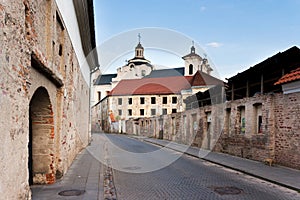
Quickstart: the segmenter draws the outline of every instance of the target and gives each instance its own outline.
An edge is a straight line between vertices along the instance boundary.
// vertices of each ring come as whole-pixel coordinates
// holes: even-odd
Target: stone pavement
[[[134,138],[142,140],[154,144],[165,147],[166,146],[171,149],[187,154],[194,157],[199,157],[204,160],[235,170],[270,182],[292,189],[300,192],[300,171],[298,170],[280,166],[270,166],[266,165],[262,162],[255,161],[226,154],[206,151],[195,147],[189,147],[186,145],[176,143],[165,140],[153,139],[155,138],[137,137],[133,136]]]
[[[39,200],[65,199],[76,200],[89,200],[112,199],[117,199],[113,184],[111,181],[111,169],[108,163],[105,162],[106,166],[100,162],[101,158],[105,158],[108,156],[93,154],[96,152],[101,152],[101,154],[105,154],[105,141],[101,139],[101,135],[97,134],[93,136],[93,140],[90,146],[80,152],[73,162],[68,171],[64,176],[63,179],[52,185],[35,185],[31,187],[32,191],[32,200]],[[161,146],[166,146],[171,149],[183,152],[194,157],[200,157],[205,160],[214,163],[251,175],[294,190],[300,191],[300,171],[288,168],[278,166],[272,167],[266,165],[261,162],[254,161],[225,154],[205,151],[198,148],[188,146],[164,140],[160,140],[151,138],[130,136],[137,139]],[[67,191],[66,194],[74,193],[84,191],[84,193],[78,196],[62,196],[58,194],[63,191]]]
[[[70,199],[71,200],[97,200],[103,199],[103,174],[105,166],[97,159],[90,153],[89,149],[98,144],[92,142],[91,146],[89,146],[85,149],[80,152],[75,159],[70,167],[67,172],[62,179],[51,185],[35,185],[31,187],[32,193],[32,199],[35,200]],[[58,194],[63,191],[68,191],[64,194],[72,196],[62,196]],[[76,192],[84,191],[84,193],[80,195],[76,196]]]

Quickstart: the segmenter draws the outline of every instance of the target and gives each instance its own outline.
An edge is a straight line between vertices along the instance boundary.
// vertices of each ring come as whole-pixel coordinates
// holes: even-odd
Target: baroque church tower
[[[135,56],[131,59],[127,61],[126,65],[123,66],[117,69],[117,75],[116,77],[112,79],[112,84],[113,88],[114,88],[116,84],[120,81],[124,79],[137,79],[142,78],[150,74],[154,68],[154,67],[149,60],[145,59],[144,54],[144,48],[141,43],[141,37],[139,33],[138,36],[138,43],[136,47],[135,48]]]
[[[184,76],[193,76],[197,71],[201,71],[210,75],[211,71],[213,71],[208,62],[207,58],[203,58],[195,52],[194,41],[193,44],[191,48],[191,52],[187,55],[182,57],[182,58],[185,62]]]

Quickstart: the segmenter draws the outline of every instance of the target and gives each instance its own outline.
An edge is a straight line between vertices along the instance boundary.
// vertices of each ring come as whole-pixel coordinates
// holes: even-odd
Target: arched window
[[[191,63],[189,66],[189,75],[192,75],[193,73],[193,65]]]

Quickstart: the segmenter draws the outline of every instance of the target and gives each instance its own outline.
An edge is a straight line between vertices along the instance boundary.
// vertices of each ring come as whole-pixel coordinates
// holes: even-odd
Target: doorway
[[[35,92],[30,102],[29,107],[29,134],[28,151],[29,155],[28,158],[29,185],[38,184],[49,184],[55,182],[55,163],[54,150],[55,152],[54,143],[54,120],[51,101],[50,100],[48,92],[44,87],[39,87]]]

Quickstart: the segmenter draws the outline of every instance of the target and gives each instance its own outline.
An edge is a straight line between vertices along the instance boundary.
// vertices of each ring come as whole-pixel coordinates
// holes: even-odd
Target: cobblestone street
[[[251,200],[256,199],[270,200],[279,199],[299,199],[300,195],[293,191],[273,184],[217,165],[188,156],[182,155],[178,160],[166,167],[157,171],[146,173],[137,173],[133,172],[140,166],[133,166],[130,168],[133,173],[125,172],[118,170],[114,170],[114,180],[118,199],[206,199],[247,199]],[[133,139],[122,136],[108,135],[108,138],[115,144],[122,148],[132,152],[152,152],[159,148]],[[174,152],[169,152],[173,154]]]
[[[32,187],[33,196],[31,197],[35,200],[46,199],[67,199],[80,200],[84,199],[127,200],[143,199],[148,200],[163,199],[188,199],[207,200],[211,199],[216,200],[222,199],[251,200],[296,200],[300,199],[300,194],[294,190],[274,184],[216,164],[172,150],[141,141],[150,139],[134,137],[134,138],[123,135],[103,134],[93,134],[93,140],[90,146],[80,153],[71,167],[68,173],[64,176],[62,180],[52,185],[36,185]],[[76,196],[62,196],[58,194],[62,191],[75,191],[77,190],[83,191],[83,194]],[[277,173],[282,169],[277,168]],[[257,168],[261,168],[258,162]],[[297,178],[297,170],[294,178]],[[289,177],[283,178],[289,180]]]

